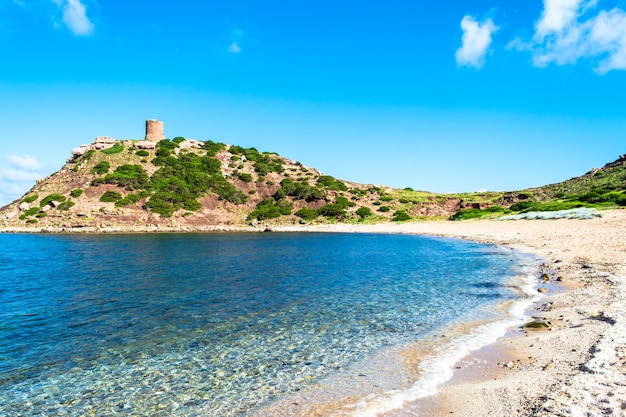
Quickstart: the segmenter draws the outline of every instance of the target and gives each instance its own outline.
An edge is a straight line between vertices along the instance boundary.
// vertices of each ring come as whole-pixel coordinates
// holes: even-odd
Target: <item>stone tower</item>
[[[146,120],[146,132],[145,139],[146,141],[157,142],[161,140],[165,139],[163,124],[164,123],[155,119]]]

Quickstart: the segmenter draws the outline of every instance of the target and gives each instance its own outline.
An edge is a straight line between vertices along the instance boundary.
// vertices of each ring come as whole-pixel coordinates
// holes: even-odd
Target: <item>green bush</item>
[[[319,216],[319,214],[317,210],[306,208],[308,207],[303,207],[294,214],[304,220],[313,220]]]
[[[406,204],[410,202],[408,199],[402,198],[398,200],[401,204]]]
[[[534,206],[537,203],[533,201],[519,201],[510,206],[510,210],[515,211],[523,211],[529,209]]]
[[[408,191],[410,192],[414,191],[414,189],[410,187],[406,187],[405,186],[404,191]]]
[[[43,212],[40,212],[35,215],[36,218],[42,218],[47,216],[47,213]]]
[[[186,139],[183,137],[174,137],[172,140],[173,143],[180,144],[180,143],[185,141]]]
[[[380,200],[384,202],[389,202],[393,200],[394,199],[388,196],[382,196],[381,195]]]
[[[70,193],[71,196],[75,198],[77,198],[81,196],[83,194],[84,190],[79,188],[77,189],[73,189]]]
[[[134,204],[139,201],[142,197],[138,194],[128,194],[128,195],[116,201],[115,204],[118,207],[122,207]]]
[[[26,217],[30,216],[35,215],[40,212],[40,208],[38,207],[33,207],[31,208],[30,208],[25,211],[24,211],[23,215]]]
[[[465,220],[481,218],[489,214],[497,213],[501,213],[505,211],[505,209],[499,206],[494,206],[484,209],[466,209],[460,210],[452,216],[451,215],[450,220]]]
[[[103,180],[107,184],[113,184],[124,187],[128,190],[144,189],[149,185],[150,179],[147,173],[141,165],[136,165],[124,164],[117,167],[114,172],[105,176]]]
[[[29,224],[34,224],[38,223],[36,219],[29,219],[25,222]]]
[[[254,219],[261,220],[276,218],[281,216],[281,212],[280,208],[275,205],[273,198],[266,198],[257,205],[254,211],[251,212],[248,217],[248,220]]]
[[[326,188],[330,190],[341,191],[347,191],[348,187],[342,182],[338,180],[331,176],[320,176],[318,179],[318,183],[321,184]]]
[[[100,202],[111,202],[115,203],[121,199],[122,197],[120,193],[115,191],[106,191],[100,198]]]
[[[391,220],[394,221],[403,221],[410,220],[411,218],[406,211],[399,210],[394,213]]]
[[[357,204],[347,199],[346,197],[342,196],[337,196],[335,199],[335,203],[344,207],[353,207]]]
[[[90,172],[93,174],[97,174],[98,175],[104,174],[108,172],[110,168],[110,163],[107,161],[101,161],[92,168]]]
[[[331,217],[340,218],[346,215],[345,206],[341,204],[333,203],[332,204],[328,204],[318,209],[318,213],[323,216],[327,217]]]
[[[83,154],[82,159],[86,161],[91,159],[95,153],[96,151],[92,149],[90,149]]]
[[[390,207],[386,206],[380,206],[379,209],[380,212],[388,212],[390,211]]]
[[[40,202],[40,207],[45,207],[43,206],[50,205],[53,201],[60,202],[64,202],[66,199],[66,197],[62,195],[58,194],[51,194],[47,196]]]
[[[210,140],[208,140],[203,144],[203,149],[207,151],[207,156],[212,157],[213,157],[220,151],[226,148],[226,145],[225,145],[221,143],[217,143]]]
[[[150,155],[149,151],[142,149],[135,151],[136,156],[145,157]]]
[[[39,198],[39,196],[38,194],[34,194],[32,195],[27,197],[23,199],[23,202],[27,203],[31,203],[35,201]]]
[[[252,182],[253,177],[252,176],[251,174],[247,173],[240,173],[237,175],[239,179],[247,183]]]
[[[68,200],[60,204],[57,208],[58,210],[62,211],[66,211],[70,209],[71,207],[75,205],[75,203],[71,201]]]
[[[123,151],[124,150],[124,146],[119,142],[117,142],[111,147],[104,149],[100,150],[105,154],[110,155],[119,153]]]
[[[360,208],[356,210],[356,214],[362,218],[365,218],[372,215],[372,210],[367,207],[360,207]]]

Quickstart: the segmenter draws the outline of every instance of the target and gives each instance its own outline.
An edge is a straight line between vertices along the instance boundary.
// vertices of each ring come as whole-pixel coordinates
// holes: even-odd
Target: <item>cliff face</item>
[[[278,155],[240,147],[178,138],[158,141],[153,147],[145,147],[145,141],[116,140],[99,136],[92,144],[73,149],[72,156],[60,170],[40,181],[20,199],[0,210],[0,227],[8,228],[66,230],[92,229],[137,230],[168,228],[191,230],[219,226],[258,226],[312,222],[357,221],[389,221],[400,211],[411,217],[448,217],[459,208],[459,199],[441,199],[427,193],[415,193],[416,199],[410,200],[398,197],[397,190],[341,181]]]

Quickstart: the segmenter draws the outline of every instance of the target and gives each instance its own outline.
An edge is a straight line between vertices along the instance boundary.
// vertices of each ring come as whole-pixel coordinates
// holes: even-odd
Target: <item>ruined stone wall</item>
[[[146,120],[146,134],[145,139],[146,141],[157,142],[166,138],[164,132],[163,122],[153,119],[149,120]]]

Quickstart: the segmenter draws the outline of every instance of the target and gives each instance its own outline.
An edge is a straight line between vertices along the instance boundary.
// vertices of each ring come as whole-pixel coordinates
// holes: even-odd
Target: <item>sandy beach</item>
[[[536,256],[543,265],[537,268],[537,275],[546,274],[533,291],[544,289],[543,297],[526,310],[528,321],[538,319],[548,324],[550,329],[523,330],[520,325],[511,326],[505,335],[493,343],[466,355],[454,365],[452,378],[438,387],[437,394],[413,400],[400,401],[395,408],[378,413],[347,408],[361,393],[341,391],[330,400],[328,396],[305,398],[303,402],[287,400],[257,415],[288,416],[505,416],[626,416],[626,210],[610,210],[601,212],[601,217],[587,220],[574,219],[498,221],[481,220],[456,222],[442,221],[391,223],[372,225],[339,224],[271,227],[273,231],[417,234],[457,238],[507,247]],[[391,370],[397,370],[397,383],[406,385],[418,378],[423,353],[418,349],[395,353],[404,360]],[[102,233],[161,232],[263,231],[263,227],[208,227],[189,230],[154,228],[137,229],[59,230],[40,230],[44,232],[98,232]],[[372,359],[386,367],[390,366],[389,357]],[[4,229],[3,232],[35,232],[34,229]],[[382,390],[374,380],[369,388]],[[351,387],[349,378],[343,386]]]
[[[453,378],[440,387],[436,395],[405,403],[399,408],[378,414],[388,416],[503,416],[621,416],[626,414],[626,210],[602,211],[602,217],[589,220],[548,220],[429,222],[371,225],[341,225],[285,227],[280,231],[309,231],[409,233],[459,238],[505,246],[537,255],[545,262],[546,282],[539,285],[549,291],[528,310],[529,320],[540,319],[550,324],[550,329],[523,331],[519,326],[512,328],[494,344],[471,353],[456,364]],[[350,415],[344,411],[332,412],[320,403],[320,407],[292,408],[294,415]]]

